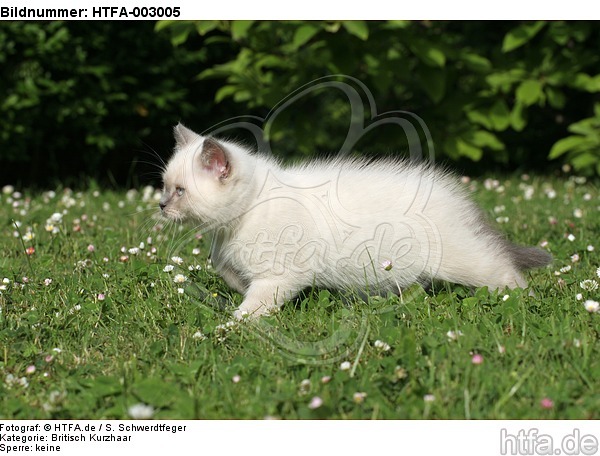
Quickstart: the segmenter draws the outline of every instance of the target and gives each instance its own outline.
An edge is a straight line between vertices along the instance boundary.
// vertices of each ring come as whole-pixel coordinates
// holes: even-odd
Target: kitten
[[[160,205],[163,216],[178,221],[192,220],[215,232],[211,254],[213,265],[230,287],[244,295],[244,300],[235,313],[236,318],[257,317],[276,309],[303,289],[313,286],[334,289],[352,289],[380,293],[398,290],[416,282],[427,284],[436,279],[477,287],[487,286],[491,289],[528,287],[521,271],[548,264],[552,257],[545,251],[513,244],[488,225],[482,213],[468,197],[453,175],[426,164],[415,164],[400,160],[334,159],[284,167],[273,158],[256,154],[237,144],[199,135],[180,124],[174,130],[177,147],[164,172],[164,192]]]

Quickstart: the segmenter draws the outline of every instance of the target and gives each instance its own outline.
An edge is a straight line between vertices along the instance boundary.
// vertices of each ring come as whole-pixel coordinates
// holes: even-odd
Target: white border
[[[135,7],[180,7],[181,15],[176,19],[183,20],[210,19],[235,20],[381,20],[393,19],[414,20],[524,20],[594,19],[600,17],[600,6],[591,1],[572,0],[567,3],[555,0],[546,2],[525,2],[521,0],[505,0],[501,2],[487,2],[471,0],[414,0],[410,1],[386,0],[370,0],[366,2],[308,0],[286,2],[269,0],[232,0],[220,1],[172,0],[150,0],[143,2],[132,0],[99,0],[65,1],[61,0],[39,1],[9,0],[2,2],[2,7],[53,8],[85,8],[89,9],[103,7],[125,8],[131,10]],[[130,20],[136,18],[131,17],[125,18],[115,15],[112,20]],[[93,20],[90,13],[86,20]]]
[[[580,454],[597,455],[600,432],[596,423],[591,421],[499,421],[162,421],[0,421],[3,427],[1,434],[16,434],[24,436],[43,436],[47,440],[41,445],[60,445],[60,455],[114,456],[138,454],[146,456],[170,454],[209,454],[278,456],[303,455],[332,455],[357,456],[386,454],[453,455],[468,456],[495,455]],[[185,427],[183,432],[119,432],[119,425],[153,426],[157,424]],[[89,437],[92,433],[96,435],[130,436],[130,442],[92,442]],[[88,436],[86,442],[50,443],[52,434],[80,436]],[[33,426],[39,423],[38,431],[6,432],[6,425]],[[35,454],[35,443],[19,443],[2,441],[4,445],[32,445],[29,454]],[[548,453],[548,438],[552,443],[552,453]],[[90,426],[95,426],[95,430],[90,432]],[[64,428],[57,432],[56,426]],[[112,433],[106,430],[110,425]]]

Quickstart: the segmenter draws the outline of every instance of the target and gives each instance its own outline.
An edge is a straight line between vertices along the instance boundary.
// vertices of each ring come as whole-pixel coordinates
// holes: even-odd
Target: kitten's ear
[[[201,158],[203,169],[207,171],[219,180],[223,180],[230,176],[230,163],[227,152],[219,142],[213,138],[207,137],[204,140],[201,156]]]
[[[174,128],[174,135],[176,142],[176,147],[181,148],[199,138],[200,136],[180,123],[178,123]]]

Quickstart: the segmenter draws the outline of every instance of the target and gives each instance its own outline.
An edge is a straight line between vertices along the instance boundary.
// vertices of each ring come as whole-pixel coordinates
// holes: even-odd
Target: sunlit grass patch
[[[491,292],[438,283],[430,293],[417,286],[402,290],[402,296],[371,297],[366,302],[355,295],[324,290],[307,290],[296,300],[257,324],[232,322],[232,313],[242,296],[231,291],[212,269],[208,256],[210,239],[190,226],[171,225],[156,217],[157,192],[152,188],[126,192],[95,190],[76,192],[64,189],[33,194],[9,188],[1,195],[0,262],[0,418],[387,418],[554,418],[597,419],[600,406],[596,385],[600,372],[599,349],[599,260],[600,201],[597,187],[578,177],[551,178],[517,176],[501,180],[464,180],[488,214],[510,238],[522,244],[542,246],[555,256],[552,266],[528,274],[534,296],[523,290]]]

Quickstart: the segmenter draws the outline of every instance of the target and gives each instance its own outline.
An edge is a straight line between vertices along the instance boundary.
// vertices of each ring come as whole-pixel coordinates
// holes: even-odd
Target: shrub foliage
[[[18,177],[31,183],[83,174],[97,176],[109,168],[118,182],[136,173],[132,165],[149,146],[165,154],[171,145],[170,127],[180,119],[200,131],[233,116],[254,115],[267,118],[271,109],[300,87],[320,78],[344,74],[362,82],[370,90],[379,112],[402,110],[415,113],[424,120],[432,136],[438,157],[459,162],[470,171],[483,171],[490,167],[543,169],[568,162],[581,174],[600,174],[600,54],[600,29],[589,22],[528,22],[288,21],[284,22],[226,21],[164,21],[156,23],[5,22],[0,24],[0,79],[2,86],[0,137],[0,158],[11,167],[3,166],[3,179]],[[298,101],[272,124],[268,135],[282,157],[338,151],[351,115],[346,98],[324,89]],[[406,146],[395,128],[381,128],[364,137],[356,147],[360,152],[397,153]]]

